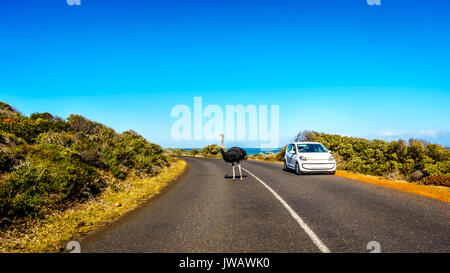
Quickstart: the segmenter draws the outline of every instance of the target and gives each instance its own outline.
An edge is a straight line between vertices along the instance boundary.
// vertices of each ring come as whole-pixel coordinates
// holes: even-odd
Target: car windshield
[[[323,145],[319,144],[297,144],[298,152],[301,153],[320,153],[327,152],[327,151]]]

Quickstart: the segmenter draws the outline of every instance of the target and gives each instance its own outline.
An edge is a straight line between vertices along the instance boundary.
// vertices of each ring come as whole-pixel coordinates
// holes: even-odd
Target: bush
[[[187,151],[183,149],[175,149],[171,151],[171,155],[172,154],[176,156],[183,156],[187,154]]]
[[[89,120],[85,118],[80,115],[76,115],[72,114],[67,118],[68,126],[69,126],[68,130],[69,132],[73,132],[80,133],[84,135],[89,134],[93,134],[97,133],[102,126],[98,123]]]
[[[287,145],[280,150],[280,151],[276,153],[270,152],[265,153],[261,152],[257,154],[251,155],[248,157],[251,159],[263,160],[270,161],[284,161],[284,157]]]
[[[93,149],[89,150],[81,151],[80,154],[82,161],[89,165],[102,169],[106,169],[107,165],[103,156],[99,151],[95,149]]]
[[[421,171],[417,171],[413,172],[410,176],[410,180],[413,181],[418,181],[425,176],[424,175]]]
[[[195,157],[196,155],[200,153],[200,150],[196,149],[192,149],[190,152],[191,155]]]
[[[8,104],[5,103],[0,101],[0,110],[2,110],[12,112],[17,112],[13,107]]]
[[[268,156],[267,158],[266,155],[264,153],[260,152],[261,153],[255,154],[250,156],[251,159],[264,160],[269,160]]]
[[[36,147],[33,148],[29,160],[22,164],[17,170],[13,171],[10,177],[2,182],[0,194],[0,217],[6,217],[12,220],[28,216],[39,217],[51,209],[63,208],[70,201],[80,201],[89,199],[97,195],[105,185],[102,181],[99,173],[93,168],[82,162],[77,154],[54,146],[47,149],[41,150]]]
[[[76,138],[72,134],[65,132],[61,132],[57,133],[52,131],[41,134],[38,138],[37,137],[36,143],[41,145],[48,144],[54,144],[61,147],[65,147],[69,148],[70,147],[76,142]]]
[[[143,137],[132,131],[128,131],[120,135],[116,136],[117,140],[102,147],[102,152],[108,160],[109,165],[114,175],[118,178],[124,179],[132,169],[141,176],[146,175],[152,176],[158,173],[160,168],[168,165],[169,163],[161,146],[146,141]]]
[[[13,161],[11,157],[6,153],[1,150],[0,151],[0,173],[2,173],[10,171],[13,165]]]
[[[43,113],[34,113],[30,115],[30,119],[32,120],[36,120],[40,118],[45,120],[54,121],[62,121],[62,119],[58,117],[54,117],[54,116],[47,112]]]
[[[218,156],[216,155],[220,154],[221,147],[215,144],[210,144],[212,145],[205,146],[201,151],[204,157],[205,156]]]
[[[284,158],[286,151],[287,146],[284,146],[280,151],[275,154],[275,160],[280,161],[284,161]]]
[[[408,143],[403,140],[393,141],[389,143],[381,140],[371,140],[320,133],[312,131],[301,131],[296,138],[297,141],[309,141],[320,142],[326,146],[333,154],[337,160],[338,168],[357,172],[375,175],[383,175],[389,177],[395,177],[399,179],[408,179],[415,182],[424,176],[435,175],[450,174],[450,151],[437,144],[430,144],[422,140],[410,139]]]
[[[114,178],[125,179],[128,175],[133,174],[144,177],[156,175],[162,167],[169,166],[169,161],[161,146],[149,142],[134,131],[129,131],[119,134],[112,129],[96,122],[91,121],[79,115],[72,115],[65,121],[48,113],[34,113],[28,118],[15,111],[11,106],[0,102],[0,174],[0,224],[10,224],[19,219],[39,217],[50,211],[63,209],[73,203],[81,202],[94,197],[106,187],[106,181],[111,187],[118,181]]]
[[[17,137],[22,139],[29,143],[34,143],[40,134],[46,132],[50,131],[59,132],[65,130],[67,126],[65,122],[61,120],[57,120],[57,121],[39,118],[35,119],[30,119],[23,116],[18,117],[11,120],[12,121],[4,122],[6,120],[2,118],[2,122],[0,124],[0,131],[2,131],[13,134]]]
[[[444,174],[446,175],[431,175],[421,180],[420,183],[426,185],[430,185],[445,186],[450,187],[450,175],[448,174]]]

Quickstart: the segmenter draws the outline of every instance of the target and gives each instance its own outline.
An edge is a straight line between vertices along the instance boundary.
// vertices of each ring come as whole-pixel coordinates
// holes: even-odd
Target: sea
[[[247,155],[253,155],[261,153],[265,154],[268,152],[276,153],[280,151],[281,151],[282,148],[263,148],[265,149],[259,148],[241,148],[244,149],[247,153]],[[191,151],[189,150],[196,149],[200,150],[203,148],[184,148],[184,150]]]

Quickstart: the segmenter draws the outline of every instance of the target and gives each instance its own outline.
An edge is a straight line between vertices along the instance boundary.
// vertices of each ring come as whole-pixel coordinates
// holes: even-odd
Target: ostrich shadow
[[[231,179],[234,177],[230,175],[225,175],[224,178],[227,179]],[[235,176],[236,179],[240,179],[241,177],[238,175]],[[242,175],[242,179],[243,178],[249,177],[246,175]]]

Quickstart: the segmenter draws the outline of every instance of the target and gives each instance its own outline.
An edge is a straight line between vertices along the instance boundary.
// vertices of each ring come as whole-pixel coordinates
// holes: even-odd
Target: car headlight
[[[330,161],[334,161],[336,159],[332,156],[330,156],[328,160]]]
[[[304,156],[300,156],[299,159],[302,161],[308,161],[308,158]]]

